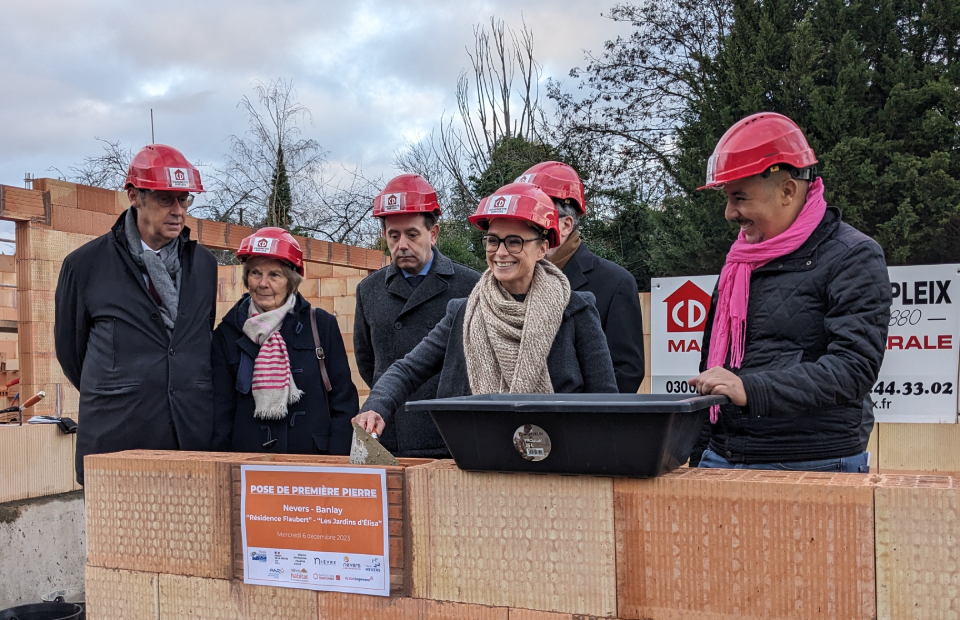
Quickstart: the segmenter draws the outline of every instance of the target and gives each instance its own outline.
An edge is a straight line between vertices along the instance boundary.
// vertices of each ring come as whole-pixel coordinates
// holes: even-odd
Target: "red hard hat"
[[[532,223],[545,231],[551,248],[560,246],[560,235],[558,223],[558,212],[550,197],[534,184],[515,182],[502,187],[492,195],[481,200],[475,213],[468,220],[480,230],[486,231],[489,226],[489,221],[496,218],[513,219]]]
[[[303,252],[298,242],[289,232],[281,228],[273,227],[266,227],[243,239],[236,255],[241,262],[245,262],[249,257],[265,257],[289,262],[300,275],[304,275],[303,262]]]
[[[760,174],[777,164],[786,164],[798,169],[809,168],[818,162],[800,127],[785,115],[769,112],[763,112],[746,117],[729,128],[719,141],[708,163],[706,184],[697,189],[718,188],[731,181]]]
[[[204,192],[199,171],[175,148],[160,144],[151,144],[142,148],[131,161],[124,188],[134,187],[139,189],[184,191],[197,193]]]
[[[372,216],[377,218],[393,215],[411,213],[434,213],[439,217],[441,212],[436,193],[430,184],[421,176],[413,174],[403,174],[390,180],[382,191],[374,200],[374,207]]]
[[[530,183],[538,186],[549,196],[562,201],[568,199],[574,201],[578,212],[581,216],[585,214],[584,186],[579,176],[573,167],[563,163],[552,161],[537,164],[530,168],[522,175],[516,179],[516,183]]]

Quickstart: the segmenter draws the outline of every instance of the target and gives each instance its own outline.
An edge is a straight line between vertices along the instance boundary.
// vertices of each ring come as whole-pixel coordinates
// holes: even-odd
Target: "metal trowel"
[[[398,465],[399,463],[395,457],[379,443],[376,433],[370,434],[357,424],[353,424],[354,430],[350,454],[350,464],[382,465]]]

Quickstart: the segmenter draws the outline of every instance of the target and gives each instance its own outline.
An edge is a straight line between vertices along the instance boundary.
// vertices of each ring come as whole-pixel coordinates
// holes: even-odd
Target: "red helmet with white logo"
[[[550,197],[534,184],[515,182],[502,187],[492,195],[481,200],[475,213],[468,220],[480,230],[487,231],[490,220],[498,218],[521,220],[535,225],[544,231],[551,248],[560,246],[560,236],[557,209]]]
[[[792,166],[794,178],[812,181],[815,174],[811,169],[817,162],[816,157],[799,126],[786,116],[770,112],[763,112],[746,117],[729,128],[721,138],[708,162],[706,184],[698,189],[719,188],[731,181],[764,173],[774,166],[784,164]]]
[[[383,190],[374,200],[374,207],[372,216],[378,218],[393,215],[412,213],[435,213],[438,218],[442,214],[435,191],[429,183],[419,175],[411,174],[403,174],[392,179],[388,182]]]
[[[131,161],[124,189],[132,187],[148,190],[161,190],[184,191],[197,193],[204,192],[199,171],[175,148],[161,144],[151,144],[142,148]]]
[[[241,263],[252,257],[263,257],[289,262],[300,275],[304,274],[302,249],[294,237],[287,231],[281,228],[273,227],[265,227],[242,240],[240,247],[236,254]]]
[[[580,216],[586,214],[585,207],[584,186],[579,176],[573,167],[560,162],[549,161],[537,164],[530,168],[514,181],[518,183],[529,183],[539,186],[548,196],[562,201],[569,200],[574,203]]]

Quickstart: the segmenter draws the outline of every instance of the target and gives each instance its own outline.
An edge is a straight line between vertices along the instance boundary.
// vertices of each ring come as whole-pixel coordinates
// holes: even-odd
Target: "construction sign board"
[[[373,468],[241,465],[241,509],[244,568],[244,582],[250,584],[386,596],[390,595],[389,554],[386,470]]]
[[[875,405],[874,414],[878,422],[920,423],[957,423],[960,373],[960,264],[888,267],[892,297],[891,314],[884,361],[870,395]],[[693,394],[686,381],[699,373],[703,336],[712,295],[718,275],[653,279],[651,289],[651,377],[652,393],[669,394]]]

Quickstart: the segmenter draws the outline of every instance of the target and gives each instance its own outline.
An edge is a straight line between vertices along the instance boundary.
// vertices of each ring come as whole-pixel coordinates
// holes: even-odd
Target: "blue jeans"
[[[869,460],[867,451],[857,455],[849,457],[793,462],[765,463],[750,464],[730,462],[707,447],[702,456],[699,467],[704,468],[739,469],[795,471],[853,473],[869,473]]]

